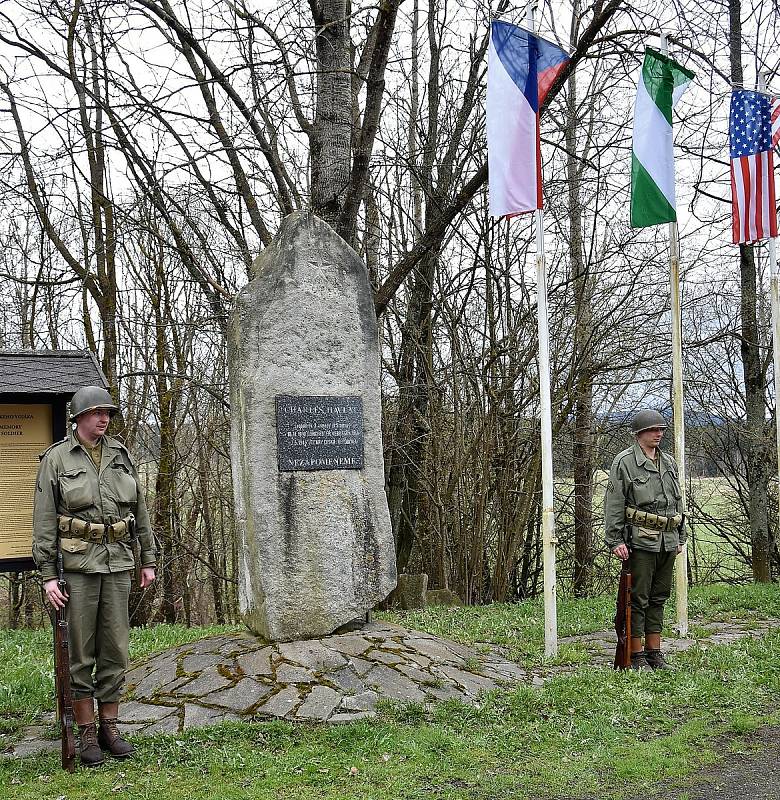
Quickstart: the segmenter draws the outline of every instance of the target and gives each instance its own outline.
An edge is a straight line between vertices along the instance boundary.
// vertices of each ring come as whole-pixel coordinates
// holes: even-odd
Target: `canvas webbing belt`
[[[674,530],[680,526],[683,518],[680,514],[670,517],[645,511],[641,511],[631,506],[626,506],[626,518],[628,522],[639,527],[651,528],[651,530],[664,531]]]

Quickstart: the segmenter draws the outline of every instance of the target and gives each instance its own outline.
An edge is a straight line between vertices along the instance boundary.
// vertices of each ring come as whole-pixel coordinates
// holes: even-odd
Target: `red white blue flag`
[[[773,137],[772,102],[769,96],[760,92],[748,90],[734,90],[731,97],[729,132],[730,141],[732,202],[732,238],[734,243],[746,243],[777,236],[777,218],[773,161],[773,146],[780,136]]]
[[[489,50],[486,121],[488,150],[490,214],[497,217],[531,212],[543,208],[539,125],[539,109],[555,79],[569,60],[568,54],[559,47],[517,26],[501,21],[492,21]]]
[[[776,147],[780,141],[780,97],[772,98],[771,112],[772,147]]]

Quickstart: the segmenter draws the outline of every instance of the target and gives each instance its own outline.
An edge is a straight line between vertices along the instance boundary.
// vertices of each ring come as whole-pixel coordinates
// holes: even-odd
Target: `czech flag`
[[[490,215],[495,217],[510,216],[534,211],[543,207],[539,123],[539,108],[557,76],[569,60],[569,55],[558,47],[517,26],[501,21],[492,21],[489,51],[486,121],[488,149]]]

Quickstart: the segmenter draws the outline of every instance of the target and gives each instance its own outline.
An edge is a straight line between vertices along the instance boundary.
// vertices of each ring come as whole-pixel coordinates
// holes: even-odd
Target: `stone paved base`
[[[126,676],[129,701],[120,706],[121,720],[125,730],[147,734],[159,731],[179,731],[227,720],[277,718],[315,722],[342,723],[373,716],[379,699],[426,704],[447,699],[473,703],[481,693],[529,679],[526,671],[495,652],[480,653],[454,642],[387,623],[372,622],[353,632],[313,640],[267,645],[247,633],[213,637],[172,649],[134,667]]]
[[[573,671],[577,666],[553,665],[527,671],[504,657],[499,647],[484,644],[477,650],[435,636],[383,622],[372,622],[355,631],[313,640],[268,645],[248,633],[211,637],[171,649],[133,666],[127,676],[127,697],[120,707],[120,725],[126,733],[149,735],[160,732],[176,732],[232,720],[288,719],[309,722],[345,723],[374,716],[379,700],[422,703],[426,705],[448,699],[474,704],[484,692],[521,683],[540,685],[554,675]],[[673,654],[698,644],[704,646],[733,642],[747,636],[761,637],[772,627],[780,627],[780,619],[691,624],[699,638],[665,639],[664,648]],[[587,649],[595,667],[611,666],[615,645],[614,630],[562,638],[560,644],[575,644]],[[53,722],[52,714],[24,731],[20,740],[6,750],[6,756],[20,757],[57,749],[59,742],[45,738],[45,722]]]

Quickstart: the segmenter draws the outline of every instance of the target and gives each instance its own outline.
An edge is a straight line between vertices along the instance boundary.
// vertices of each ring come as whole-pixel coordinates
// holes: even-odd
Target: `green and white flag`
[[[676,214],[672,122],[672,110],[695,75],[667,56],[651,48],[647,48],[637,89],[634,118],[632,158],[630,223],[633,228],[645,227],[678,220]]]

